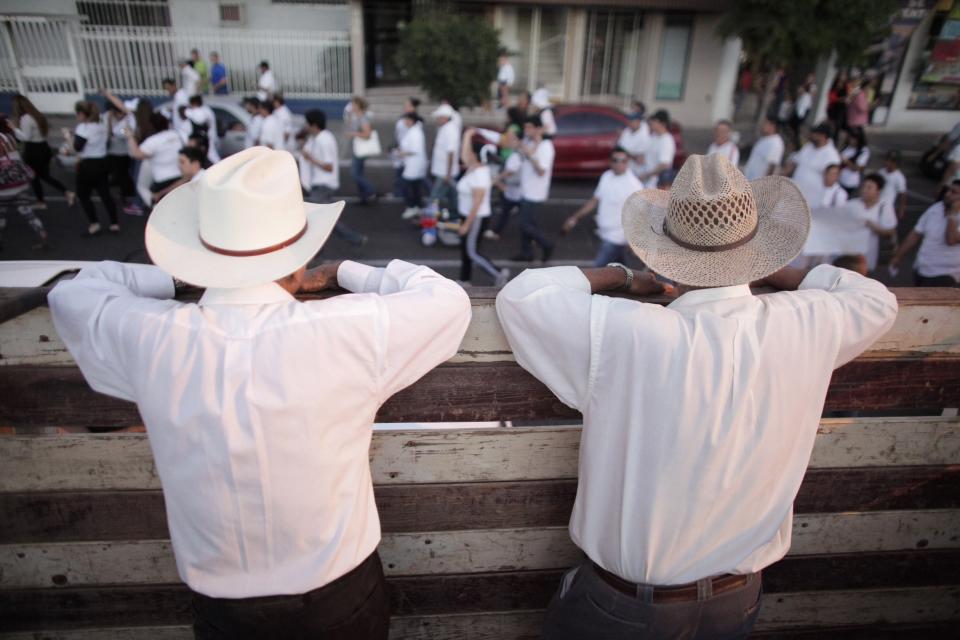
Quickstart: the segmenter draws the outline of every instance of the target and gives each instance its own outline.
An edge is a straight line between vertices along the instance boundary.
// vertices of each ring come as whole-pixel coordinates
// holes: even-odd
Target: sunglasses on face
[[[616,157],[611,158],[611,163],[624,163],[628,161],[628,158],[620,156],[616,156]]]

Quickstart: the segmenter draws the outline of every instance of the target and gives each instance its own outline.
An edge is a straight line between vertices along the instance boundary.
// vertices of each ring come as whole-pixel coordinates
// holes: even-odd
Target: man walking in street
[[[226,67],[223,65],[217,52],[210,52],[210,59],[211,66],[210,73],[210,83],[213,93],[219,95],[225,95],[229,93],[228,79]]]
[[[627,260],[627,246],[624,234],[621,214],[625,201],[636,192],[643,189],[643,185],[628,168],[629,156],[622,148],[618,147],[610,155],[611,168],[603,173],[593,195],[585,204],[566,220],[562,228],[563,234],[570,233],[580,220],[599,208],[596,220],[597,224],[597,232],[602,244],[593,262],[593,267],[601,267],[613,262],[623,263]]]
[[[942,201],[932,205],[923,213],[914,228],[904,241],[890,261],[889,265],[892,270],[898,269],[902,259],[919,245],[914,266],[914,285],[918,287],[960,287],[960,180],[954,180],[947,188]]]
[[[539,206],[548,199],[555,156],[555,149],[552,141],[544,138],[543,124],[538,114],[527,118],[524,128],[525,138],[517,152],[523,157],[520,172],[521,193],[522,197],[519,212],[519,218],[521,229],[521,252],[513,260],[529,262],[533,260],[533,242],[539,244],[542,251],[542,261],[547,262],[551,257],[555,244],[548,239],[540,227],[536,216]]]
[[[190,589],[195,618],[193,631],[198,640],[284,638],[387,639],[390,605],[377,548],[381,533],[368,462],[373,420],[381,403],[456,353],[470,318],[470,302],[461,287],[427,268],[395,260],[382,270],[347,261],[305,270],[336,224],[344,204],[303,204],[295,160],[289,153],[257,147],[233,155],[207,170],[202,178],[172,191],[153,211],[146,229],[146,249],[156,266],[103,262],[84,268],[75,279],[59,283],[48,297],[55,326],[91,386],[102,393],[136,402],[146,428],[163,491],[172,544],[180,577]],[[181,303],[172,298],[181,281],[207,289],[197,303]],[[339,287],[355,293],[300,303],[291,294]]]
[[[735,166],[739,166],[740,154],[739,149],[732,136],[733,132],[732,125],[728,120],[721,120],[715,125],[714,136],[714,140],[708,147],[707,155],[716,154],[722,154]]]
[[[776,174],[783,159],[784,151],[784,142],[778,132],[778,125],[775,119],[771,117],[765,117],[761,126],[761,137],[755,142],[743,171],[745,177],[749,180],[754,180],[766,176]]]
[[[455,111],[450,105],[444,104],[432,113],[438,127],[432,153],[430,170],[434,180],[430,196],[431,201],[436,200],[440,202],[441,207],[454,208],[456,203],[455,183],[459,172],[460,131],[455,120]]]
[[[784,175],[791,176],[811,207],[817,206],[822,190],[824,171],[829,165],[841,165],[841,159],[832,139],[832,127],[826,123],[821,123],[810,131],[810,141],[805,144],[787,164],[784,169]]]
[[[651,135],[644,156],[643,170],[637,176],[646,188],[656,188],[661,181],[670,181],[673,173],[673,165],[676,153],[676,143],[669,130],[670,120],[668,112],[661,109],[654,113],[649,120]]]
[[[595,294],[617,291],[643,296],[664,291],[652,273],[637,273],[621,265],[582,270],[574,267],[528,270],[509,283],[497,297],[497,314],[519,364],[547,385],[563,403],[584,413],[578,488],[569,529],[587,560],[564,575],[546,615],[544,635],[548,640],[594,638],[747,638],[760,610],[761,570],[784,556],[790,547],[793,504],[809,461],[832,372],[865,350],[894,324],[897,300],[883,285],[847,270],[823,264],[808,273],[784,267],[802,248],[810,226],[810,211],[797,187],[781,176],[765,177],[750,183],[724,156],[690,156],[669,191],[643,190],[630,198],[623,209],[624,234],[635,253],[653,271],[680,284],[681,296],[667,306]],[[753,296],[748,284],[761,280],[784,292]]]
[[[627,153],[630,159],[630,170],[636,176],[642,172],[644,163],[644,156],[650,141],[650,127],[644,120],[644,106],[639,102],[637,110],[628,115],[628,125],[621,133],[616,145]]]

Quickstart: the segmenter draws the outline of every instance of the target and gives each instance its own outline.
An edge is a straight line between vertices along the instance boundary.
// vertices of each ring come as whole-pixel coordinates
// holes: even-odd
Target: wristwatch
[[[613,262],[606,265],[608,267],[616,267],[624,270],[626,277],[626,281],[624,285],[620,289],[627,291],[630,289],[634,278],[634,274],[632,270],[625,265],[621,263]]]

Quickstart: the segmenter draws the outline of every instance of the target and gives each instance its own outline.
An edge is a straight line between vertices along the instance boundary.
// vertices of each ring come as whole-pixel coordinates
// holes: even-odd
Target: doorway
[[[366,87],[396,86],[408,83],[401,75],[395,59],[399,47],[401,27],[411,20],[413,13],[413,0],[368,0],[363,3]]]

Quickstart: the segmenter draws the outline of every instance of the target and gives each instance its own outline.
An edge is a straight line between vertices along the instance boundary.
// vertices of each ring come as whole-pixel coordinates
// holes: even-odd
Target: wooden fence
[[[809,469],[796,501],[791,554],[764,572],[765,595],[756,637],[953,637],[960,617],[960,420],[942,411],[960,405],[960,292],[953,290],[896,290],[902,308],[894,328],[864,355],[834,373],[827,409],[918,414],[911,417],[823,419]],[[169,544],[162,495],[149,448],[143,433],[62,433],[64,427],[126,427],[141,424],[135,406],[90,392],[55,333],[45,307],[37,308],[0,326],[0,425],[14,428],[0,439],[0,638],[115,639],[191,638],[188,591],[178,580]],[[489,429],[376,430],[370,456],[383,532],[381,553],[392,591],[392,639],[492,639],[537,637],[544,609],[563,571],[580,557],[565,530],[576,489],[579,427],[559,425]],[[377,417],[381,421],[567,420],[577,417],[515,363],[496,321],[491,290],[473,293],[474,317],[458,356],[386,402]]]

